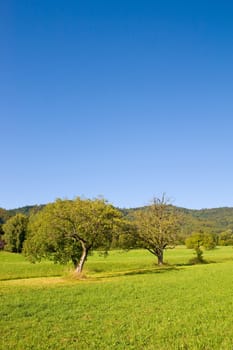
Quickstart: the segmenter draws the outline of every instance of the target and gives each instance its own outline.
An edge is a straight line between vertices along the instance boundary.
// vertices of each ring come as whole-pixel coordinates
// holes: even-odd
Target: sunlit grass
[[[39,277],[54,276],[61,276],[64,272],[68,268],[58,264],[54,264],[53,262],[49,261],[44,261],[40,263],[33,264],[26,260],[24,256],[20,254],[10,253],[4,252],[0,252],[0,262],[1,266],[0,273],[0,280],[18,279],[27,278]]]
[[[128,273],[148,271],[158,269],[156,257],[145,250],[135,250],[129,251],[113,250],[115,251],[110,251],[107,257],[105,257],[97,252],[88,257],[88,259],[85,265],[84,273],[90,277],[95,277],[105,275]],[[62,276],[67,275],[73,269],[71,264],[65,265],[54,264],[53,262],[44,260],[40,263],[33,264],[26,260],[23,255],[4,252],[0,252],[0,262],[1,266],[0,273],[0,280],[19,279],[37,277]],[[179,246],[174,249],[169,249],[165,251],[165,263],[169,266],[165,266],[165,268],[185,265],[189,264],[190,259],[194,258],[194,253],[192,249],[187,249],[183,246]],[[222,262],[233,259],[233,251],[232,247],[218,247],[217,249],[204,251],[204,258],[209,262]]]
[[[233,248],[225,247],[204,253],[206,258],[219,263],[191,266],[187,264],[194,253],[181,247],[167,252],[165,258],[171,264],[161,269],[156,266],[154,257],[145,251],[135,251],[124,253],[117,251],[111,252],[108,258],[101,257],[96,253],[88,259],[86,268],[87,280],[78,281],[70,278],[65,270],[57,271],[57,266],[43,261],[44,274],[36,269],[39,265],[31,265],[21,257],[5,253],[0,253],[1,267],[4,266],[1,277],[18,268],[17,272],[12,273],[11,278],[18,276],[25,277],[27,267],[34,268],[33,278],[21,279],[4,279],[0,284],[1,311],[0,324],[1,334],[0,349],[29,350],[65,349],[72,350],[99,350],[153,349],[165,350],[181,349],[196,350],[232,350],[233,328],[233,276]],[[54,277],[57,272],[61,276]],[[52,267],[56,272],[52,273]]]

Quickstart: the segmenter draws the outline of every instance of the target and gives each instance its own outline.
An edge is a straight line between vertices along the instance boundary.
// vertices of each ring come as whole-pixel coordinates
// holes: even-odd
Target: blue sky
[[[1,45],[0,70],[1,173],[0,207],[9,208],[50,202],[59,197],[72,198],[79,195],[91,198],[101,195],[118,207],[134,207],[147,204],[152,198],[166,192],[176,205],[191,208],[233,206],[233,164],[232,160],[233,98],[233,4],[229,1],[189,0],[137,1],[21,0],[8,0],[0,3],[0,41]]]

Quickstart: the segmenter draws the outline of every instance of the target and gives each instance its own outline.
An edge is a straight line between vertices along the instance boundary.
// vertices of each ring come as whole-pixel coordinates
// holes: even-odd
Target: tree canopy
[[[192,262],[204,262],[203,255],[203,248],[207,249],[207,250],[215,248],[217,244],[216,237],[212,234],[201,231],[199,232],[193,232],[191,236],[187,237],[185,241],[186,247],[189,249],[194,249],[194,250],[196,254],[196,259],[193,259]]]
[[[34,260],[39,260],[43,257],[48,257],[56,262],[66,263],[71,259],[74,265],[76,273],[81,273],[84,264],[89,253],[94,249],[101,249],[106,252],[110,247],[113,234],[117,232],[122,222],[122,214],[115,208],[102,199],[89,200],[78,197],[74,200],[63,200],[59,199],[55,202],[47,205],[39,212],[31,216],[29,224],[29,232],[27,241],[25,243],[24,251],[27,256]]]
[[[2,229],[4,233],[3,239],[4,239],[5,244],[4,249],[8,251],[13,252],[21,253],[23,246],[23,244],[26,238],[27,227],[28,221],[28,217],[20,213],[19,213],[9,219],[3,224]]]
[[[219,236],[219,244],[221,245],[225,245],[225,246],[229,245],[233,245],[233,231],[232,229],[228,229],[228,230],[221,232]]]

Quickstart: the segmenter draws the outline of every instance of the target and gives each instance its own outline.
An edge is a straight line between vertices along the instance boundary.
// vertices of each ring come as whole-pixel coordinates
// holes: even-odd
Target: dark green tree
[[[5,241],[4,249],[11,252],[21,253],[22,252],[23,244],[26,238],[27,229],[28,221],[28,217],[24,215],[19,213],[7,220],[5,224],[3,224],[2,229],[4,233],[3,237],[4,243]]]

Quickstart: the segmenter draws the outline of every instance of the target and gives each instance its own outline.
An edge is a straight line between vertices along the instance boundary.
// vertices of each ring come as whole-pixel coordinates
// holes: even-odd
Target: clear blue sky
[[[233,163],[232,158],[233,134],[233,5],[232,1],[196,0],[125,1],[33,0],[7,0],[0,3],[0,108],[1,136],[0,207],[9,208],[50,202],[59,197],[72,198],[79,195],[91,198],[102,195],[115,205],[122,207],[134,207],[147,204],[152,198],[166,192],[176,205],[191,208],[233,206]]]

